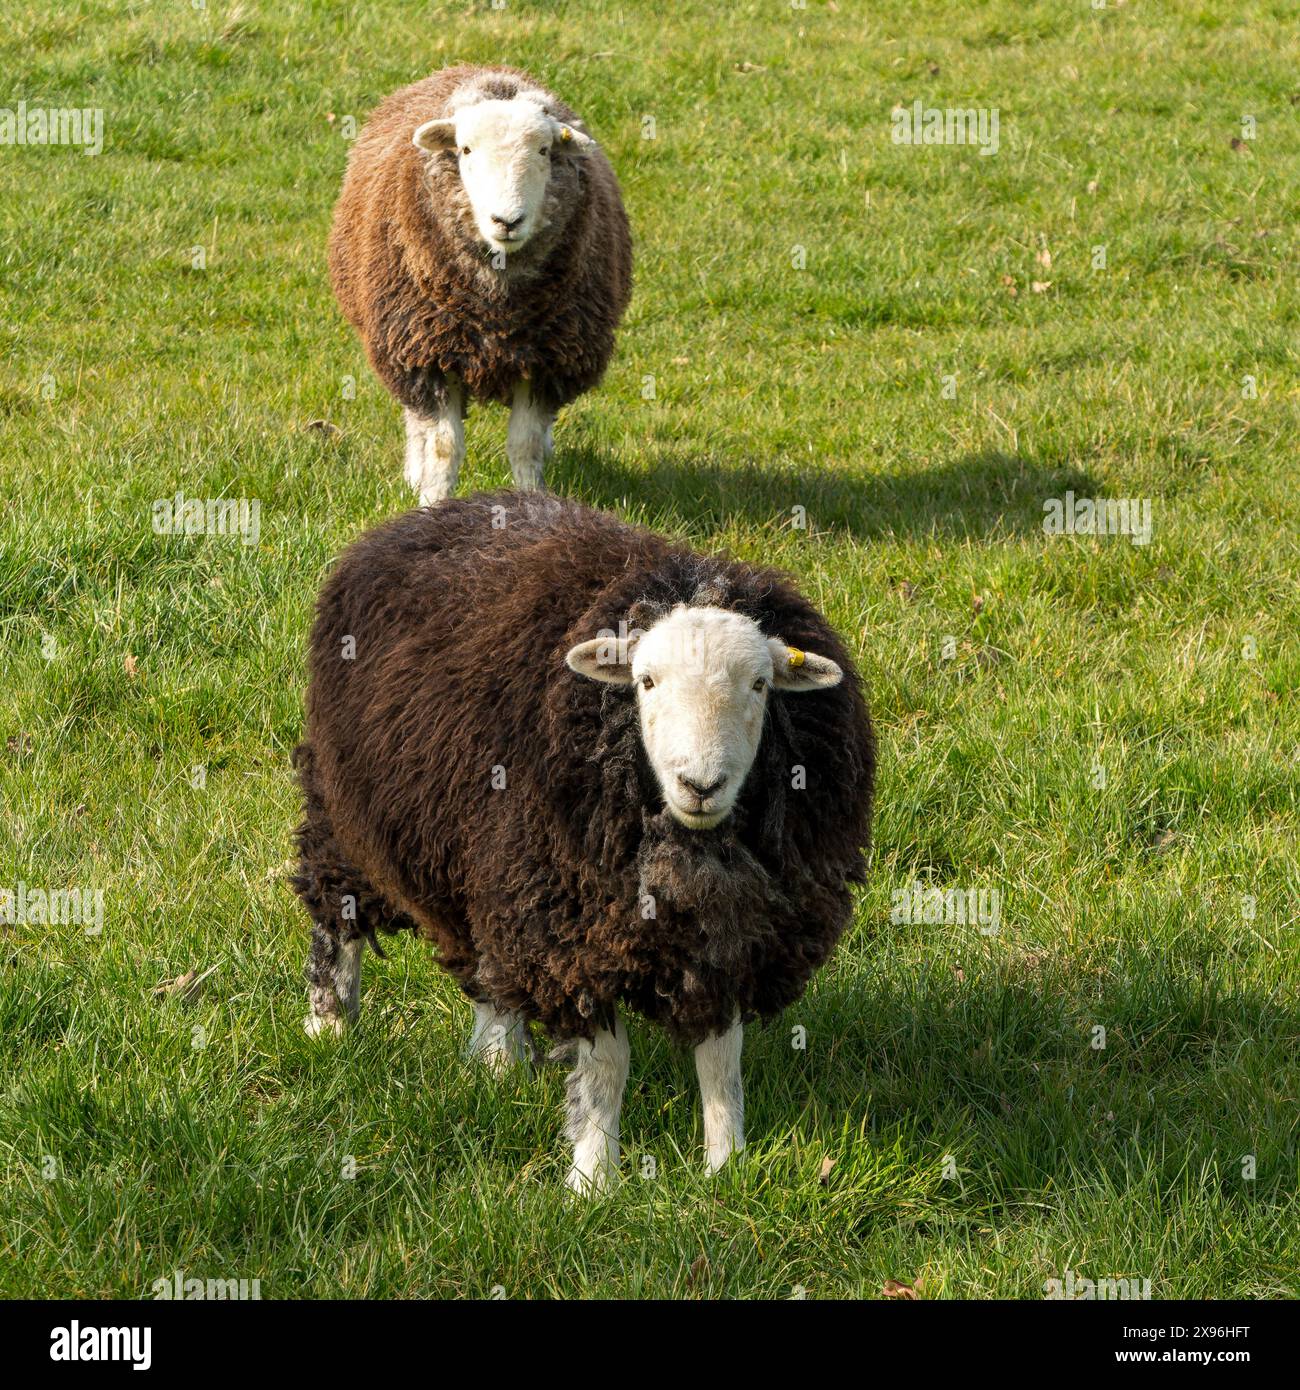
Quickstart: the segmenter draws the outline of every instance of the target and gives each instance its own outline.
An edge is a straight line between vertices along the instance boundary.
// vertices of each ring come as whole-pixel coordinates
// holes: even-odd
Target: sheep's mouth
[[[700,808],[692,810],[681,806],[670,797],[666,797],[667,807],[673,818],[684,827],[694,830],[707,830],[714,829],[724,821],[730,813],[730,807],[723,809],[708,809]]]
[[[488,248],[493,252],[512,253],[522,249],[531,239],[531,232],[517,231],[506,234],[496,234],[486,239]]]

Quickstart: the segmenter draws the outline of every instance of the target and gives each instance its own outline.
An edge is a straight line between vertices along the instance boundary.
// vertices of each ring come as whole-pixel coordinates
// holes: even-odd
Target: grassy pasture
[[[833,3],[395,3],[16,3],[0,33],[1,103],[102,109],[105,148],[0,147],[0,884],[102,892],[103,932],[26,920],[0,927],[0,1295],[142,1295],[171,1274],[260,1280],[262,1296],[877,1297],[887,1278],[920,1284],[922,1297],[1039,1297],[1051,1277],[1150,1278],[1154,1296],[1275,1297],[1300,1293],[1298,1170],[1300,615],[1296,441],[1300,434],[1300,35],[1292,3]],[[405,506],[400,422],[330,297],[322,248],[351,128],[389,90],[451,61],[515,62],[579,108],[618,169],[638,244],[636,293],[607,382],[560,418],[552,486],[693,541],[787,567],[851,638],[870,686],[882,753],[873,872],[851,934],[803,1002],[746,1040],[749,1151],[716,1181],[705,1179],[691,1061],[635,1022],[621,1189],[584,1208],[563,1195],[558,1071],[500,1083],[463,1060],[469,1010],[415,943],[367,961],[362,1027],[335,1049],[302,1036],[305,920],[284,880],[297,808],[287,757],[300,732],[304,642],[313,596],[334,554],[360,531]],[[914,102],[999,111],[999,150],[894,143],[891,111]],[[174,495],[259,501],[257,540],[155,535],[152,505]],[[1045,535],[1043,503],[1067,495],[1149,502],[1152,538]],[[895,893],[916,882],[999,893],[1000,926],[890,921]],[[471,414],[466,488],[506,481],[503,412]],[[212,969],[194,1000],[155,992],[160,982]]]

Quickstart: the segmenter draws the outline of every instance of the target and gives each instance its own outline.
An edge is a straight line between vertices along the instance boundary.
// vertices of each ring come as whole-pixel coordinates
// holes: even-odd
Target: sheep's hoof
[[[537,1052],[530,1034],[513,1032],[504,1037],[470,1043],[469,1056],[484,1065],[497,1079],[503,1079],[519,1068],[529,1075],[535,1070],[537,1063]]]
[[[484,1048],[471,1054],[497,1079],[504,1079],[521,1066],[528,1070],[528,1059],[523,1055],[504,1048]]]
[[[545,490],[545,482],[543,458],[522,462],[512,461],[512,475],[514,487],[519,490]]]
[[[708,1151],[706,1161],[707,1172],[711,1176],[715,1176],[724,1168],[731,1157],[743,1152],[745,1145],[741,1142],[728,1144]]]
[[[613,1189],[617,1180],[617,1170],[610,1166],[598,1167],[594,1172],[589,1174],[577,1166],[572,1166],[566,1177],[566,1185],[573,1193],[584,1198],[592,1199],[606,1195]]]
[[[323,1016],[315,1014],[309,1014],[304,1020],[304,1029],[308,1037],[315,1039],[323,1037],[341,1038],[346,1030],[346,1021],[340,1016]]]

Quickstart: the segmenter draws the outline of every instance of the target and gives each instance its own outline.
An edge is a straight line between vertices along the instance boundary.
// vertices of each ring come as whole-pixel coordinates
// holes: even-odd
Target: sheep
[[[405,410],[407,480],[425,506],[453,493],[465,452],[463,421],[470,399],[510,405],[507,452],[516,487],[541,488],[557,410],[600,382],[612,354],[616,330],[631,294],[631,239],[617,179],[605,156],[574,111],[522,71],[504,67],[461,66],[445,69],[394,93],[379,106],[356,139],[334,214],[328,256],[332,284],[342,311],[360,336],[373,370]]]
[[[630,1060],[621,1010],[639,1015],[695,1049],[710,1172],[744,1146],[740,1058],[743,1026],[792,1004],[830,954],[852,914],[850,886],[864,878],[874,783],[874,739],[858,676],[836,632],[778,571],[696,553],[610,515],[546,493],[502,491],[452,500],[389,520],[351,545],[323,587],[312,630],[305,738],[295,752],[305,804],[294,885],[311,915],[309,1035],[338,1034],[358,1013],[362,943],[405,928],[426,937],[475,1008],[470,1050],[497,1071],[530,1058],[534,1023],[574,1062],[567,1084],[570,1188],[602,1192],[617,1172],[619,1112]]]

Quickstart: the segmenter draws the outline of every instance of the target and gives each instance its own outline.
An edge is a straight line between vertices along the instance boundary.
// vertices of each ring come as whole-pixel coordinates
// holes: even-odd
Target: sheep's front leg
[[[528,382],[524,381],[515,386],[507,437],[507,451],[515,486],[522,489],[541,488],[544,484],[544,459],[552,450],[552,428],[556,412],[535,398]]]
[[[490,1003],[474,1002],[475,1020],[469,1048],[471,1056],[479,1057],[494,1073],[501,1075],[517,1064],[531,1061],[533,1057],[533,1045],[526,1021],[521,1014],[507,1010],[499,1010]]]
[[[362,949],[365,941],[360,936],[344,942],[337,934],[314,923],[308,966],[310,1012],[304,1023],[305,1031],[313,1038],[325,1035],[341,1036],[348,1024],[354,1022],[358,1016]]]
[[[726,1031],[707,1039],[695,1048],[695,1058],[702,1099],[708,1169],[716,1173],[731,1154],[744,1148],[741,1061],[743,1028],[738,1018]]]
[[[567,1080],[567,1133],[573,1144],[573,1163],[566,1180],[570,1189],[590,1196],[607,1190],[616,1176],[619,1159],[619,1120],[629,1064],[629,1043],[624,1025],[616,1015],[613,1030],[599,1030],[593,1041],[578,1041],[575,1065]]]
[[[424,417],[407,408],[405,412],[406,446],[405,476],[408,483],[416,492],[421,506],[428,506],[452,495],[465,454],[462,390],[454,384],[448,384],[443,402],[433,417]]]

